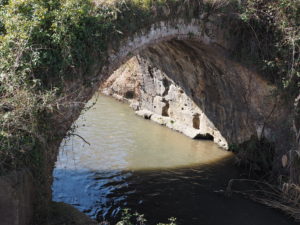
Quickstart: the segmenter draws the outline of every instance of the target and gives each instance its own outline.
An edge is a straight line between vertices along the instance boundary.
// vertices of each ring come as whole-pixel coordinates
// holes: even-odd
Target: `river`
[[[192,140],[172,130],[136,116],[128,106],[109,97],[100,96],[93,107],[82,115],[76,123],[77,128],[76,135],[64,140],[62,144],[54,172],[53,193],[53,201],[69,203],[91,217],[100,221],[106,220],[114,222],[118,220],[121,208],[129,208],[145,215],[149,224],[155,224],[159,222],[166,222],[169,217],[176,217],[180,225],[289,225],[295,224],[279,212],[236,195],[228,197],[223,194],[228,182],[231,178],[238,178],[241,174],[234,165],[234,156],[229,152],[222,150],[213,142],[207,141]]]

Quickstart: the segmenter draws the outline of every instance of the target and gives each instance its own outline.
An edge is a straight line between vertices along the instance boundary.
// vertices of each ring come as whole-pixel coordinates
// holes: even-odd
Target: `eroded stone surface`
[[[135,110],[146,109],[161,117],[168,117],[177,122],[167,126],[193,137],[195,133],[194,130],[198,130],[201,136],[208,134],[214,137],[214,141],[223,147],[240,144],[251,139],[251,137],[264,138],[275,143],[277,149],[275,159],[277,166],[281,166],[282,153],[292,146],[292,135],[288,135],[287,130],[291,123],[291,118],[286,117],[289,111],[274,94],[275,87],[269,84],[253,71],[229,59],[223,48],[210,42],[174,40],[159,43],[142,50],[134,62],[129,63],[131,71],[125,69],[116,73],[108,80],[111,84],[111,95],[117,94],[122,99],[128,91],[135,92],[135,98],[139,103],[139,107],[135,101]],[[161,124],[167,125],[166,119],[151,116],[152,119]],[[222,40],[219,36],[215,35],[213,40]]]
[[[33,213],[33,203],[34,195],[33,184],[33,180],[29,172],[25,171],[20,171],[16,172],[13,172],[8,175],[0,177],[0,225],[26,225],[30,224]]]
[[[103,86],[103,93],[110,95],[119,100],[129,101],[132,107],[136,110],[136,114],[150,120],[182,133],[191,138],[197,138],[211,136],[213,137],[215,142],[224,148],[228,148],[228,144],[224,138],[209,119],[205,115],[201,109],[195,104],[189,96],[165,74],[160,70],[139,57],[134,57],[125,64],[110,77]],[[127,92],[133,93],[134,98],[128,98]]]

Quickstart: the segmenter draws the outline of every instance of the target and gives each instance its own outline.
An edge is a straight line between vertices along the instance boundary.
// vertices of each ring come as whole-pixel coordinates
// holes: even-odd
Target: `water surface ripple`
[[[89,145],[76,135],[66,140],[62,143],[54,172],[53,193],[53,200],[71,204],[94,219],[114,221],[118,219],[121,208],[130,208],[144,214],[151,225],[160,222],[166,222],[169,217],[176,217],[181,225],[187,225],[289,225],[294,223],[278,212],[238,196],[226,197],[223,192],[229,179],[238,177],[239,173],[233,165],[233,158],[232,154],[221,149],[213,143],[208,141],[196,141],[163,127],[135,116],[133,111],[126,105],[118,102],[108,97],[101,96],[94,106],[80,117],[76,124],[78,126],[77,133],[90,143]]]

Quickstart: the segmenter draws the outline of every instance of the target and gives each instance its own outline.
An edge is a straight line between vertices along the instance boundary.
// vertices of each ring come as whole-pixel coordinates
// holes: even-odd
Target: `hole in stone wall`
[[[167,95],[169,91],[170,85],[171,84],[168,79],[164,78],[163,78],[162,82],[164,87],[165,87],[165,90],[163,94],[161,95],[166,96]]]
[[[195,114],[193,117],[193,122],[192,120],[193,124],[193,128],[198,129],[200,129],[200,119],[199,114]]]
[[[199,140],[209,140],[213,141],[214,139],[215,138],[211,135],[207,133],[208,134],[199,134],[195,137],[194,138],[194,139]]]
[[[164,99],[163,98],[163,103],[164,101],[165,105],[162,109],[162,116],[164,116],[168,117],[169,115],[168,111],[169,107],[169,102]]]
[[[135,95],[134,91],[127,91],[124,96],[125,98],[129,99],[133,99]]]
[[[153,70],[149,65],[148,67],[148,72],[151,78],[155,77],[154,76],[153,74]]]

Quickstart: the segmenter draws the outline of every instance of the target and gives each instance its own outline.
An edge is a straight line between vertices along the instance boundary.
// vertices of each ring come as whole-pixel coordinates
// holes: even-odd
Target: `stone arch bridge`
[[[281,160],[291,148],[296,146],[293,130],[293,119],[286,116],[291,114],[290,108],[285,105],[275,93],[276,87],[265,79],[256,69],[256,65],[245,65],[237,58],[231,55],[236,51],[240,51],[237,46],[238,36],[230,32],[237,23],[231,22],[239,19],[224,20],[224,15],[201,13],[193,18],[180,18],[157,21],[149,26],[140,28],[118,40],[111,40],[108,46],[106,59],[104,64],[96,64],[92,65],[91,73],[87,75],[89,83],[88,87],[79,80],[72,82],[69,86],[70,90],[77,90],[76,94],[72,95],[68,100],[72,102],[81,102],[60,110],[64,116],[61,120],[54,117],[57,128],[57,133],[59,137],[63,138],[72,124],[78,117],[86,102],[98,91],[100,86],[112,73],[133,56],[138,55],[143,61],[145,65],[150,64],[162,71],[182,89],[200,108],[219,133],[217,134],[227,141],[227,147],[239,145],[253,138],[259,139],[263,137],[276,146],[274,162],[274,169],[282,169]],[[61,138],[51,147],[57,151]],[[52,154],[53,158],[50,162],[51,169],[56,158],[56,154]]]
[[[134,55],[138,55],[146,66],[148,62],[162,71],[182,89],[201,109],[206,116],[229,146],[236,146],[250,140],[253,136],[258,139],[263,137],[275,145],[275,152],[273,170],[287,172],[286,164],[282,165],[282,159],[289,159],[289,150],[297,148],[296,133],[300,126],[294,123],[292,107],[287,106],[278,95],[274,94],[276,87],[264,78],[255,64],[243,63],[235,53],[248,54],[240,49],[241,36],[238,30],[242,23],[240,18],[233,13],[220,12],[214,8],[206,11],[204,1],[186,1],[182,4],[190,3],[183,10],[178,8],[162,7],[161,11],[153,12],[153,22],[144,26],[138,17],[134,23],[140,25],[130,31],[124,32],[122,38],[108,40],[107,52],[100,58],[95,54],[94,62],[85,76],[85,80],[75,79],[68,82],[65,92],[67,97],[62,100],[60,109],[48,121],[55,125],[52,132],[56,136],[49,138],[47,151],[45,151],[47,162],[46,169],[49,197],[51,196],[52,172],[57,156],[60,143],[82,111],[86,103],[98,91],[100,86],[113,72]],[[255,45],[255,34],[253,39],[249,38],[246,45]]]

